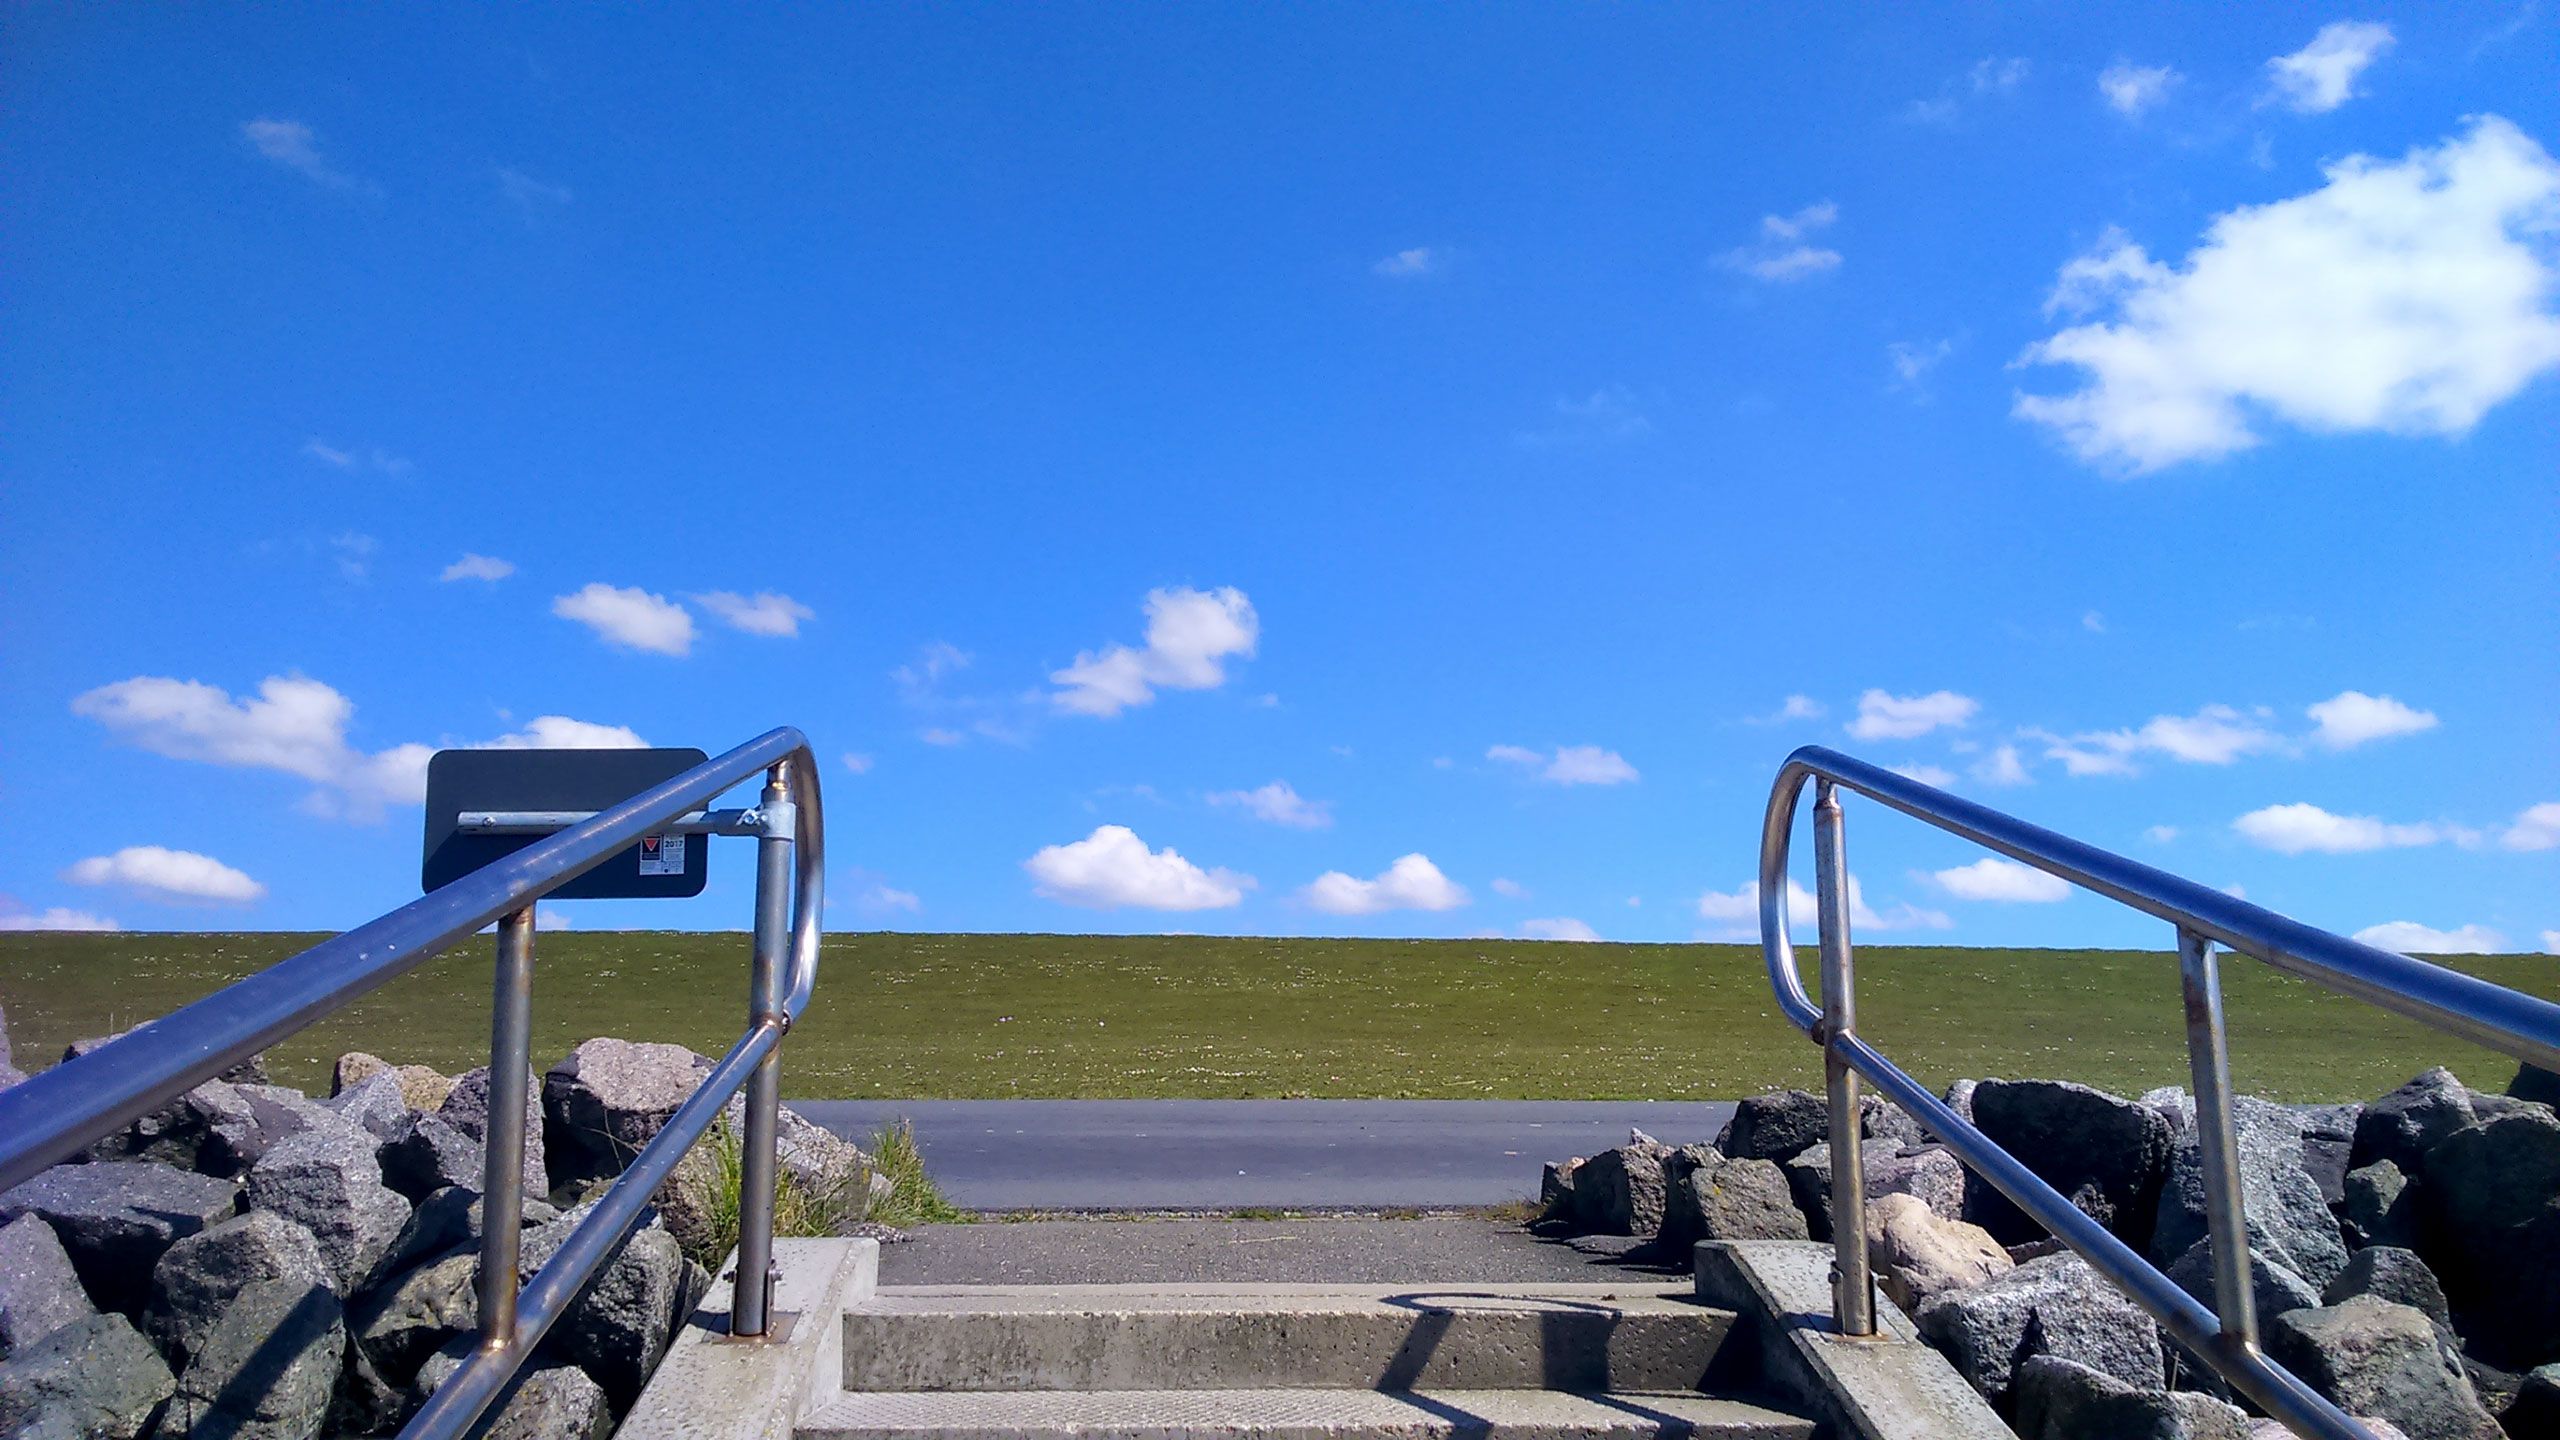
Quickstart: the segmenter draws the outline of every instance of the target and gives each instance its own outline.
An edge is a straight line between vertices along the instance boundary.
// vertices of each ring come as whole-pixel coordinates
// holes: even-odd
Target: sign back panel
[[[512,811],[598,811],[703,763],[706,753],[695,748],[657,749],[462,749],[436,752],[429,764],[421,881],[429,892],[547,837],[460,833],[456,821],[463,812]],[[707,883],[708,835],[650,836],[551,892],[545,899],[687,898],[701,894]]]

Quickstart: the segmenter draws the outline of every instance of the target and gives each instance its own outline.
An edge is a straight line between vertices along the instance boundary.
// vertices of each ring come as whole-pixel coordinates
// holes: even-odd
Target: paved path
[[[1583,1237],[1566,1242],[1538,1239],[1512,1226],[1467,1217],[1395,1220],[1356,1217],[1289,1221],[1180,1220],[1059,1220],[920,1227],[909,1241],[882,1247],[880,1282],[896,1286],[937,1285],[1268,1283],[1385,1284],[1597,1282],[1683,1280],[1688,1256],[1667,1267],[1627,1253],[1639,1243],[1627,1237]]]
[[[1381,1207],[1450,1207],[1497,1204],[1536,1195],[1542,1163],[1623,1144],[1632,1125],[1673,1144],[1710,1140],[1734,1110],[1730,1102],[1404,1101],[1239,1100],[1235,1101],[794,1101],[791,1108],[836,1132],[860,1139],[901,1116],[911,1120],[927,1166],[950,1200],[965,1208],[1078,1210]]]

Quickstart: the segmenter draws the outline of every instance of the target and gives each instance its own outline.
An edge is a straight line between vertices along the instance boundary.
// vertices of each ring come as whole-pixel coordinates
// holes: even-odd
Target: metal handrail
[[[479,1345],[407,1423],[401,1440],[452,1440],[477,1422],[571,1303],[640,1223],[652,1195],[743,1086],[747,1092],[738,1259],[730,1332],[741,1339],[765,1336],[770,1322],[772,1221],[781,1039],[812,997],[819,960],[825,845],[819,768],[805,735],[783,726],[568,826],[418,899],[0,1092],[0,1191],[12,1187],[498,922],[498,959],[484,1172]],[[746,1029],[519,1294],[519,1228],[534,901],[761,772],[768,779],[756,811],[759,859],[753,972]]]
[[[1778,772],[1763,823],[1758,891],[1764,962],[1784,1018],[1824,1049],[1835,1207],[1849,1199],[1834,1223],[1834,1325],[1846,1336],[1874,1335],[1874,1298],[1865,1224],[1858,1082],[1870,1080],[1964,1162],[2133,1299],[2179,1343],[2274,1418],[2320,1440],[2370,1440],[2370,1432],[2261,1351],[2252,1293],[2218,970],[2217,944],[2294,976],[2543,1067],[2560,1069],[2560,1006],[2303,924],[2219,891],[2080,842],[1823,746],[1793,751]],[[1841,788],[1849,790],[2050,874],[2176,926],[2216,1304],[2207,1308],[1857,1034]],[[1817,897],[1823,1002],[1809,998],[1797,974],[1787,915],[1788,860],[1795,811],[1806,780],[1816,781]]]

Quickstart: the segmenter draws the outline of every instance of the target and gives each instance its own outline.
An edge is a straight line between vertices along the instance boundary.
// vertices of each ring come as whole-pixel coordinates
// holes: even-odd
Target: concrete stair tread
[[[1495,1436],[1495,1440],[1583,1440],[1588,1437],[1702,1436],[1730,1440],[1812,1440],[1813,1422],[1741,1400],[1696,1393],[1582,1393],[1519,1389],[1455,1389],[1406,1392],[1346,1389],[1291,1389],[841,1393],[802,1416],[794,1440],[884,1440],[896,1436],[959,1440],[1014,1436],[1061,1440],[1349,1440],[1353,1437]]]
[[[1276,1284],[967,1286],[885,1287],[847,1307],[847,1314],[893,1316],[1157,1314],[1326,1313],[1439,1311],[1509,1313],[1532,1309],[1607,1310],[1625,1314],[1719,1314],[1696,1300],[1691,1285],[1682,1282],[1550,1284],[1410,1284],[1363,1286]]]

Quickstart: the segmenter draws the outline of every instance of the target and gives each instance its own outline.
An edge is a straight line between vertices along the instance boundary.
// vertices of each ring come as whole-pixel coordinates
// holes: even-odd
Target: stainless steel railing
[[[2546,1068],[2560,1069],[2560,1006],[2428,963],[2319,930],[2205,886],[2096,848],[1824,747],[1806,746],[1788,756],[1774,783],[1762,831],[1758,892],[1764,960],[1781,1012],[1824,1050],[1830,1133],[1835,1218],[1834,1321],[1845,1336],[1876,1334],[1859,1125],[1860,1081],[1872,1081],[1963,1161],[2141,1306],[2180,1344],[2270,1415],[2301,1434],[2327,1440],[2371,1440],[2370,1432],[2260,1351],[2234,1136],[2226,1038],[2215,946],[2224,947],[2294,976]],[[1871,1046],[1857,1034],[1843,814],[1838,792],[1845,789],[2170,923],[2176,929],[2216,1303],[2207,1308]],[[1786,906],[1791,831],[1800,793],[1809,778],[1817,784],[1814,831],[1822,1003],[1809,999],[1797,975]]]
[[[472,1428],[584,1287],[636,1227],[654,1193],[742,1087],[746,1090],[739,1235],[730,1331],[739,1340],[765,1337],[772,1320],[772,1223],[779,1103],[779,1044],[815,988],[823,901],[824,829],[817,763],[801,731],[780,727],[428,894],[0,1093],[0,1189],[7,1189],[498,922],[479,1304],[480,1345],[404,1426],[401,1440],[450,1440]],[[755,834],[760,844],[750,992],[745,1031],[531,1280],[520,1288],[520,1228],[535,900],[651,834],[674,831]],[[700,813],[709,801],[762,772],[767,782],[752,811]]]

